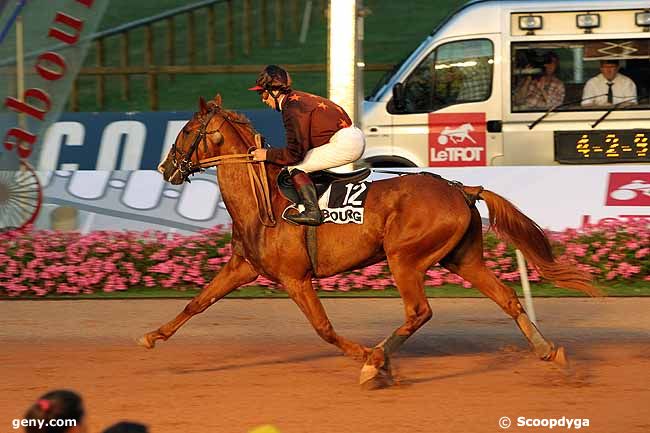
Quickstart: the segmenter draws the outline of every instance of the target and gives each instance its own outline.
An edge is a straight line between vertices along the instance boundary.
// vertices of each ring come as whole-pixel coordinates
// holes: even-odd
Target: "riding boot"
[[[318,206],[318,199],[316,189],[309,175],[300,170],[293,170],[291,176],[293,184],[297,191],[305,210],[299,213],[287,215],[285,218],[297,224],[316,226],[322,224],[322,217],[321,212]]]

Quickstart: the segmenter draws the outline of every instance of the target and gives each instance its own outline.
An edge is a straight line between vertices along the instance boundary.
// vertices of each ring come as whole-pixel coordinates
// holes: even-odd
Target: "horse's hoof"
[[[364,385],[364,384],[373,379],[378,375],[379,371],[374,365],[370,364],[364,364],[361,370],[359,382],[360,385]]]
[[[155,341],[148,338],[146,334],[137,340],[137,344],[148,349],[153,349],[155,346]]]
[[[359,384],[366,389],[376,389],[388,387],[394,384],[389,359],[385,354],[382,348],[375,348],[369,357],[367,362],[363,366],[360,375]]]
[[[394,383],[394,381],[390,369],[383,366],[378,369],[371,365],[366,364],[362,369],[359,382],[362,389],[367,390],[376,390],[391,387]]]
[[[565,351],[564,347],[560,346],[555,349],[551,359],[554,364],[561,368],[566,370],[570,368],[570,363]]]

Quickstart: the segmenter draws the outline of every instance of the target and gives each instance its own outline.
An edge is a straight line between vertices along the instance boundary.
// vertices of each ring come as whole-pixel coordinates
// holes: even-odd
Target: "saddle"
[[[372,173],[368,167],[348,173],[338,173],[328,170],[317,171],[309,174],[316,188],[317,194],[319,198],[325,193],[332,184],[341,182],[344,183],[354,183],[359,182],[367,178]],[[300,199],[297,192],[294,187],[289,172],[287,168],[283,168],[280,172],[277,178],[277,184],[282,195],[294,204],[300,203]]]

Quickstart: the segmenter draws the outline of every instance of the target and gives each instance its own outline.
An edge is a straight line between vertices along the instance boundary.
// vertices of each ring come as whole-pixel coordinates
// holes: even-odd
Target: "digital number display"
[[[645,162],[650,162],[650,130],[620,130],[618,131],[558,131],[554,132],[555,154],[555,160],[560,163],[573,164],[584,164],[630,162],[638,163]]]

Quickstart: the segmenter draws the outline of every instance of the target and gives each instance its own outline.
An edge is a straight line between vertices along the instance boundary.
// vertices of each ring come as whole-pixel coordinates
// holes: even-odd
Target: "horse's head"
[[[189,176],[201,170],[201,161],[228,153],[234,153],[232,149],[225,149],[224,142],[234,143],[242,141],[239,136],[230,138],[230,136],[237,133],[230,123],[229,113],[221,107],[221,98],[218,94],[214,99],[207,102],[201,97],[199,103],[199,109],[181,130],[167,155],[158,167],[158,171],[162,173],[165,180],[176,185],[188,180]]]

